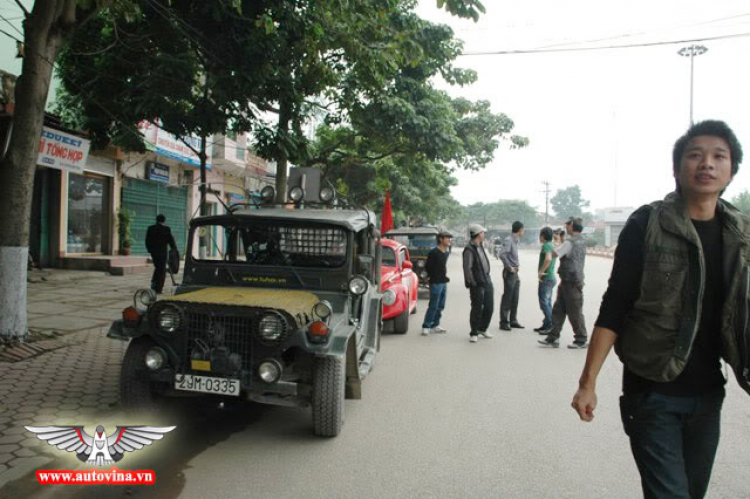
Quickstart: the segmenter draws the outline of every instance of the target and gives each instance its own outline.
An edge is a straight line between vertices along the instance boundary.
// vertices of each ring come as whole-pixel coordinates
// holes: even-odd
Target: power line
[[[459,56],[476,56],[499,55],[514,55],[535,54],[550,53],[581,52],[637,48],[659,46],[673,45],[708,41],[746,37],[750,36],[750,32],[733,34],[681,40],[668,41],[648,42],[632,44],[602,46],[598,47],[558,48],[543,49],[509,50],[504,50],[480,52],[470,52],[459,54]]]

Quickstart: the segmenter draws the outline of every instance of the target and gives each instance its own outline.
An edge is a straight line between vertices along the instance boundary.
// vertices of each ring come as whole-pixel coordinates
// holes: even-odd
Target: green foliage
[[[475,203],[465,207],[461,206],[447,221],[447,224],[452,227],[464,227],[471,223],[480,223],[491,229],[494,226],[505,225],[509,225],[516,221],[522,221],[526,227],[533,227],[538,226],[540,221],[536,210],[525,201],[515,200],[500,200],[493,203]]]
[[[127,208],[121,208],[117,210],[118,229],[119,243],[121,248],[130,248],[132,243],[131,234],[131,226],[135,213]]]
[[[478,0],[437,0],[437,7],[441,9],[443,8],[447,11],[454,15],[465,18],[471,18],[476,22],[479,18],[480,13],[485,13],[486,11],[482,3]]]
[[[746,190],[731,199],[731,203],[738,209],[744,213],[750,215],[750,193]]]
[[[590,202],[582,198],[581,189],[577,184],[558,191],[551,199],[553,210],[558,217],[565,218],[572,216],[584,216],[584,209],[590,205]]]

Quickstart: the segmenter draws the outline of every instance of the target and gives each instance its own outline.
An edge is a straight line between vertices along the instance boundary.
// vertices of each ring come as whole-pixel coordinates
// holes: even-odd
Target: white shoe
[[[430,329],[428,328],[423,328],[421,334],[424,336],[428,336],[430,333]]]
[[[472,336],[470,336],[470,341],[471,343],[475,343],[478,342],[478,336],[474,335]]]
[[[447,333],[447,331],[446,329],[439,326],[435,326],[437,327],[432,328],[432,332],[435,333],[442,334]]]
[[[488,331],[479,331],[479,335],[481,335],[488,339],[494,338],[493,337],[493,335]]]

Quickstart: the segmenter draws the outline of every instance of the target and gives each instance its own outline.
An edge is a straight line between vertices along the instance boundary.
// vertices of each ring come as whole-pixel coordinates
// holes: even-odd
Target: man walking
[[[469,228],[470,242],[463,250],[463,266],[465,285],[470,291],[471,308],[470,317],[470,342],[476,343],[480,334],[488,339],[493,337],[487,330],[491,321],[493,312],[494,292],[490,274],[490,263],[483,246],[486,229],[478,224],[471,224]]]
[[[620,407],[624,429],[630,440],[631,450],[640,473],[645,498],[703,498],[707,491],[720,434],[720,415],[725,392],[720,357],[731,365],[742,388],[750,394],[747,349],[750,339],[748,321],[750,269],[748,259],[750,219],[719,198],[738,170],[744,153],[733,131],[722,121],[706,121],[695,124],[676,142],[673,151],[673,172],[677,189],[662,200],[639,208],[629,219],[620,236],[608,288],[604,294],[592,341],[572,405],[583,421],[592,421],[597,402],[596,378],[613,345],[624,366]]]
[[[503,251],[500,256],[504,266],[503,274],[504,290],[500,307],[500,329],[508,331],[512,328],[518,328],[523,329],[522,325],[517,322],[517,313],[520,291],[520,279],[518,273],[520,265],[518,253],[518,245],[525,232],[524,224],[518,220],[512,223],[512,234],[507,237],[504,243]]]
[[[165,225],[166,217],[160,213],[156,218],[156,224],[148,227],[145,242],[147,250],[151,255],[155,268],[152,277],[151,284],[151,288],[158,294],[162,293],[165,280],[168,254],[168,246],[177,252],[177,247],[169,226]]]
[[[553,323],[552,318],[552,305],[551,300],[552,292],[556,283],[555,272],[556,259],[552,242],[553,236],[553,230],[549,227],[544,227],[540,232],[539,240],[542,245],[539,257],[538,272],[538,294],[539,304],[544,316],[542,326],[533,330],[541,334],[548,334],[552,328]]]
[[[582,219],[578,217],[571,217],[566,223],[566,231],[569,237],[565,241],[553,254],[559,258],[559,268],[558,273],[561,279],[555,303],[552,310],[553,326],[544,340],[538,340],[542,346],[555,348],[559,347],[559,337],[567,316],[574,330],[574,342],[567,346],[574,349],[587,348],[587,333],[584,316],[582,311],[583,303],[584,269],[586,251],[584,242],[581,234],[583,229]]]
[[[437,234],[437,241],[438,245],[429,252],[426,260],[425,269],[429,277],[430,295],[428,307],[424,319],[422,327],[422,335],[427,336],[430,332],[441,333],[447,333],[445,328],[440,327],[440,321],[446,300],[447,284],[450,280],[447,276],[447,261],[450,254],[449,250],[451,242],[452,236],[449,232],[442,230]]]

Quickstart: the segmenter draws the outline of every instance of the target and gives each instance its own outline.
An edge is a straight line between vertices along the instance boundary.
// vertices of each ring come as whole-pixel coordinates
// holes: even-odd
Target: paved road
[[[363,384],[363,400],[346,402],[347,421],[339,438],[324,441],[311,435],[309,412],[302,410],[243,404],[223,410],[204,407],[176,420],[179,427],[151,449],[126,456],[121,468],[156,470],[156,487],[122,488],[61,487],[41,489],[30,476],[8,486],[9,497],[183,497],[188,498],[391,497],[640,498],[638,475],[621,428],[617,402],[622,365],[612,356],[605,366],[599,381],[600,406],[593,424],[582,424],[569,406],[586,351],[539,348],[536,343],[538,336],[530,330],[542,321],[536,301],[535,271],[537,253],[525,251],[522,255],[520,319],[526,330],[499,331],[497,309],[493,321],[494,338],[471,345],[468,340],[468,294],[463,286],[458,252],[450,258],[448,304],[443,325],[450,329],[447,335],[422,337],[418,334],[427,301],[419,300],[420,313],[412,317],[409,335],[384,337],[374,371]],[[750,498],[747,474],[750,464],[747,442],[750,419],[747,396],[730,381],[724,413],[723,433],[709,498]],[[612,260],[590,257],[588,261],[585,312],[588,324],[593,324]],[[493,276],[497,287],[495,301],[499,303],[502,290],[498,261],[493,260]],[[44,468],[76,466],[75,458],[66,458]],[[566,343],[572,340],[572,331],[567,325],[561,339]],[[122,423],[115,412],[105,424]]]

